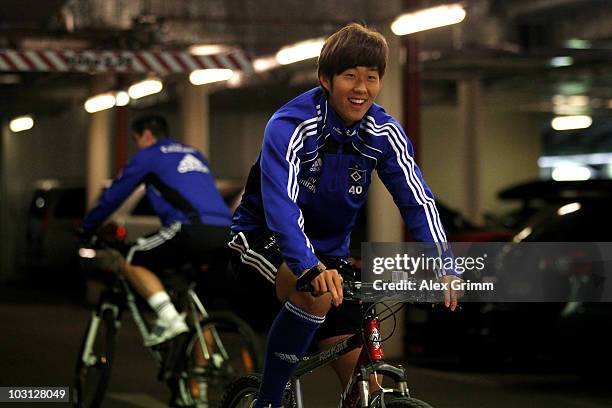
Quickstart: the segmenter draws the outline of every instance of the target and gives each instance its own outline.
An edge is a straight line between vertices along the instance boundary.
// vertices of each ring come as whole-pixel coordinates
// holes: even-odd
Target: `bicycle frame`
[[[82,358],[85,363],[92,358],[92,350],[93,344],[102,313],[108,309],[112,310],[117,328],[120,327],[123,310],[127,307],[143,340],[149,336],[149,331],[136,302],[136,298],[126,279],[123,275],[117,275],[112,285],[102,296],[98,306],[92,313],[92,324],[87,334],[84,352]],[[194,327],[204,358],[210,360],[212,354],[203,334],[202,326],[198,317],[208,318],[209,314],[193,289],[195,284],[191,284],[186,293]],[[230,358],[216,329],[213,327],[208,329],[213,337],[219,355],[225,360]],[[164,361],[160,352],[152,348],[147,348],[158,366],[162,365]]]
[[[136,303],[136,299],[126,280],[122,275],[118,275],[108,290],[103,293],[96,310],[92,311],[92,324],[86,338],[85,349],[82,357],[84,362],[92,355],[92,348],[100,318],[103,312],[108,309],[112,310],[117,328],[121,326],[121,318],[124,308],[127,307],[143,339],[149,335],[149,331],[140,311]],[[148,348],[149,351],[156,362],[161,363],[161,356],[158,351]]]
[[[340,402],[340,407],[354,407],[356,402],[360,399],[362,407],[367,407],[370,401],[369,380],[372,374],[387,376],[395,381],[401,394],[409,397],[409,393],[404,367],[390,365],[384,361],[384,352],[382,347],[380,334],[379,321],[372,307],[363,318],[361,331],[340,342],[328,349],[309,356],[304,357],[292,376],[291,381],[296,408],[304,408],[300,381],[300,377],[330,363],[350,351],[361,348],[361,352],[351,380],[342,394]]]

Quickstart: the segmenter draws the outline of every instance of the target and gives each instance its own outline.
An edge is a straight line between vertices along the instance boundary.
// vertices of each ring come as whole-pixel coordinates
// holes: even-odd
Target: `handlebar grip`
[[[315,278],[323,272],[323,270],[319,268],[319,265],[316,265],[310,269],[305,273],[297,279],[296,286],[297,291],[302,292],[313,292],[314,288],[311,282]]]

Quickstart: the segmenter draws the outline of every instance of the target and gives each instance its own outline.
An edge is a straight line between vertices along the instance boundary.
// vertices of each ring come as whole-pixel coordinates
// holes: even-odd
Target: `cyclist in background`
[[[256,284],[267,289],[268,297],[283,303],[269,331],[263,378],[255,408],[281,407],[284,388],[290,376],[314,338],[319,348],[329,347],[359,329],[361,318],[357,305],[343,304],[342,279],[332,263],[349,256],[349,241],[358,211],[365,202],[374,169],[392,195],[405,223],[417,241],[435,242],[441,247],[447,247],[445,234],[433,198],[413,158],[413,149],[400,124],[373,102],[381,89],[389,48],[383,35],[353,22],[327,38],[318,61],[318,75],[320,86],[298,96],[275,112],[266,126],[261,152],[249,175],[243,199],[233,218],[231,248],[235,250],[233,263],[240,266],[240,274],[253,293],[267,293],[253,288]],[[357,349],[334,362],[334,368],[344,386],[348,383],[359,354]],[[296,291],[296,278],[314,268],[322,272],[312,282],[318,297]],[[445,293],[445,305],[454,310],[457,304],[458,292],[450,290]],[[445,283],[457,278],[452,272],[439,278]],[[263,303],[271,300],[258,298],[256,311],[260,311]]]
[[[183,316],[179,314],[160,280],[152,271],[181,266],[187,262],[201,262],[216,251],[223,250],[228,237],[231,214],[217,189],[206,158],[195,148],[168,139],[168,124],[162,116],[150,115],[135,120],[132,124],[133,138],[139,150],[105,192],[96,205],[85,217],[82,227],[85,233],[91,233],[128,198],[131,193],[143,182],[146,186],[146,194],[154,210],[161,220],[163,227],[155,233],[138,239],[129,249],[126,258],[125,272],[128,280],[139,294],[145,298],[158,317],[149,338],[145,340],[145,345],[152,346],[162,343],[188,330]]]

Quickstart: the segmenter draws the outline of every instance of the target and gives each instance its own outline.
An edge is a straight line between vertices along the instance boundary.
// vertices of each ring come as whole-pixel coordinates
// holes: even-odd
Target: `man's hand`
[[[464,295],[464,291],[456,290],[452,288],[452,282],[454,281],[463,282],[463,280],[458,277],[454,275],[444,275],[440,280],[440,282],[445,283],[447,287],[444,291],[444,305],[452,311],[456,309],[458,303],[458,299]],[[457,286],[457,283],[453,284]]]
[[[315,296],[319,296],[329,292],[331,295],[334,306],[339,306],[343,300],[343,279],[336,269],[326,269],[312,281]]]
[[[85,230],[81,227],[76,229],[75,234],[76,237],[80,245],[88,247],[88,246],[92,246],[95,242],[96,238],[95,231]]]

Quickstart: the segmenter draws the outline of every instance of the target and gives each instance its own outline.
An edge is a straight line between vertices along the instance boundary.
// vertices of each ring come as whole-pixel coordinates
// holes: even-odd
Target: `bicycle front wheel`
[[[261,377],[258,375],[249,375],[251,376],[242,377],[230,384],[225,393],[219,406],[221,408],[250,408],[253,402],[257,397],[260,385],[261,385]]]
[[[219,404],[226,386],[238,378],[252,374],[260,370],[262,365],[259,342],[254,332],[246,323],[236,316],[230,313],[216,313],[200,322],[201,335],[194,332],[185,353],[186,364],[185,369],[178,380],[178,391],[184,404],[197,407],[213,407]]]
[[[220,404],[217,406],[220,408],[250,408],[255,400],[257,399],[259,390],[261,383],[261,376],[258,374],[254,374],[248,376],[242,377],[229,384],[227,387]],[[283,408],[295,408],[296,404],[293,395],[293,391],[290,381],[285,388],[283,399]]]
[[[75,390],[73,401],[77,408],[96,408],[100,406],[109,383],[117,331],[115,315],[111,309],[103,309],[101,313],[99,312],[92,316],[80,349],[75,371]]]
[[[409,397],[397,396],[390,395],[385,397],[385,407],[388,408],[431,408],[433,407],[424,401]]]

